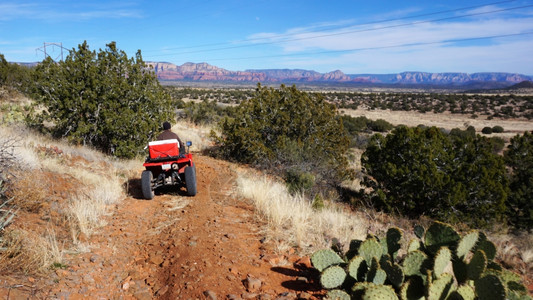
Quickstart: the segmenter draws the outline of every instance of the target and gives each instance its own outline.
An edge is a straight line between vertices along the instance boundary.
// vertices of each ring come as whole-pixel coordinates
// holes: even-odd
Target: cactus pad
[[[371,265],[369,270],[366,276],[366,281],[375,283],[376,284],[384,284],[384,283],[386,279],[386,272],[381,269],[376,257],[374,257],[373,256]]]
[[[436,221],[427,229],[425,236],[425,245],[429,253],[435,254],[442,246],[446,246],[450,249],[455,249],[460,238],[459,234],[455,231],[451,225]]]
[[[398,228],[394,227],[390,228],[389,228],[386,234],[386,238],[387,252],[393,259],[394,257],[395,259],[397,251],[401,248],[400,240],[401,241],[403,235],[402,231]]]
[[[403,271],[401,267],[391,262],[387,261],[382,264],[382,268],[385,272],[387,274],[387,278],[394,287],[399,288],[402,284],[404,280],[405,277]]]
[[[329,290],[327,294],[327,299],[334,300],[351,300],[351,298],[349,294],[342,290]]]
[[[311,257],[311,261],[314,268],[321,272],[328,267],[333,265],[337,265],[343,263],[345,263],[344,262],[340,256],[332,250],[330,249],[323,249],[315,252]]]
[[[485,271],[487,264],[487,259],[485,253],[481,250],[477,250],[470,261],[467,266],[467,275],[469,280],[476,280],[480,278],[481,274]]]
[[[451,257],[452,255],[450,250],[446,247],[442,247],[437,253],[435,257],[433,270],[433,274],[437,277],[440,277],[443,273],[445,269],[451,262]]]
[[[401,299],[404,300],[413,300],[424,299],[424,290],[425,290],[424,286],[423,281],[420,277],[416,276],[414,276],[402,285],[400,292]]]
[[[418,250],[414,250],[416,251],[409,252],[405,258],[403,262],[403,269],[405,276],[408,276],[420,274],[424,274],[423,270],[423,266],[427,258],[426,254]]]
[[[359,255],[363,257],[368,264],[370,264],[372,260],[373,256],[379,259],[382,256],[383,252],[382,246],[380,244],[375,238],[369,238],[362,243],[359,248]]]
[[[479,299],[490,300],[502,300],[506,299],[506,290],[502,281],[495,275],[490,274],[485,276],[484,276],[479,279],[475,281],[475,290],[477,295]]]
[[[433,300],[446,299],[451,289],[453,282],[453,276],[448,273],[443,273],[439,278],[429,284],[427,298],[429,300]]]
[[[359,256],[354,256],[350,261],[348,265],[348,274],[353,278],[358,281],[363,281],[364,277],[368,270],[368,266],[363,257]]]
[[[484,251],[487,259],[488,261],[492,261],[495,258],[497,250],[495,245],[490,241],[487,239],[486,235],[482,232],[480,232],[478,242],[475,248],[475,251],[479,249]]]
[[[342,285],[343,284],[346,277],[346,273],[343,268],[342,268],[338,266],[331,266],[323,271],[320,276],[320,282],[323,287],[327,289],[333,289],[338,287]]]
[[[415,235],[420,239],[422,239],[425,233],[425,230],[423,226],[419,225],[415,225],[413,229]]]
[[[457,288],[456,292],[460,295],[463,300],[474,300],[475,298],[475,292],[473,288],[467,285],[462,285]]]
[[[375,285],[377,286],[370,287],[366,289],[362,298],[364,300],[391,300],[398,299],[398,298],[393,288],[389,286],[383,285]]]
[[[412,239],[409,243],[407,252],[411,252],[416,250],[420,250],[421,246],[420,241],[416,239]]]
[[[458,258],[464,259],[468,253],[472,251],[478,241],[479,237],[479,231],[475,230],[468,233],[462,237],[458,244],[456,252]]]

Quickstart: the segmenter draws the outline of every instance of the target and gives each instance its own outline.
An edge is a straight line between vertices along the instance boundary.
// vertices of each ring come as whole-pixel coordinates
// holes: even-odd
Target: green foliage
[[[495,270],[494,266],[502,268],[493,261],[495,254],[487,255],[477,244],[485,242],[493,245],[482,232],[473,231],[461,236],[447,223],[434,222],[419,240],[421,250],[412,250],[403,257],[392,258],[386,251],[378,252],[376,246],[392,236],[397,236],[397,228],[390,228],[385,237],[381,238],[370,235],[365,241],[350,242],[350,250],[343,256],[348,257],[350,252],[355,252],[355,255],[347,264],[339,261],[322,272],[320,281],[325,288],[344,288],[346,293],[353,299],[465,299],[505,299],[506,295],[510,299],[530,299],[519,275],[507,270]],[[313,256],[322,257],[325,253],[336,254],[331,249],[317,251]],[[439,246],[437,252],[432,248]],[[365,257],[371,257],[370,261]]]
[[[314,174],[318,183],[327,183],[334,186],[338,184],[351,173],[347,170],[347,161],[346,157],[349,141],[333,106],[327,103],[318,95],[299,91],[295,86],[287,87],[283,85],[278,89],[269,88],[258,85],[254,98],[243,101],[235,110],[234,117],[226,117],[219,123],[220,135],[215,137],[216,143],[219,149],[219,154],[227,158],[256,165],[283,174],[284,170],[297,169],[302,173],[307,172]]]
[[[85,42],[71,51],[64,62],[56,63],[49,58],[45,59],[36,69],[34,81],[36,86],[35,91],[38,101],[45,109],[38,112],[31,118],[30,123],[44,129],[46,124],[53,124],[50,130],[55,137],[65,137],[77,144],[90,145],[119,157],[133,157],[141,153],[146,143],[157,135],[163,121],[172,119],[170,98],[163,90],[154,74],[146,67],[139,50],[133,58],[128,58],[125,52],[117,49],[115,42],[108,44],[106,49],[97,52],[89,50],[89,45]]]
[[[366,175],[363,184],[373,189],[372,200],[378,207],[388,211],[397,211],[410,217],[425,215],[447,221],[463,221],[478,226],[486,225],[493,220],[504,219],[505,203],[508,190],[506,172],[502,158],[494,153],[489,139],[479,136],[472,137],[468,134],[458,133],[447,135],[437,128],[409,128],[401,125],[385,137],[378,134],[373,136],[361,159]]]
[[[497,125],[492,127],[492,132],[495,133],[502,133],[504,132],[504,128],[501,126]]]
[[[303,172],[297,169],[290,169],[286,171],[285,177],[285,181],[289,191],[291,194],[300,193],[310,190],[314,186],[315,180],[315,176],[308,172]]]
[[[486,127],[482,128],[482,133],[485,134],[492,134],[493,132],[493,131],[491,127]]]
[[[231,115],[232,111],[232,107],[230,106],[224,107],[220,105],[215,101],[210,101],[206,99],[200,102],[188,102],[183,104],[183,118],[192,122],[196,124],[212,124],[220,121],[223,117]]]
[[[526,132],[522,135],[518,135],[511,139],[510,144],[504,154],[506,164],[511,168],[510,181],[510,194],[506,203],[507,211],[507,216],[510,224],[517,228],[529,230],[533,229],[533,138],[533,133]]]
[[[1,86],[17,90],[18,91],[27,94],[32,83],[31,79],[31,75],[33,70],[31,68],[12,63],[7,62],[4,55],[0,54],[0,86]]]

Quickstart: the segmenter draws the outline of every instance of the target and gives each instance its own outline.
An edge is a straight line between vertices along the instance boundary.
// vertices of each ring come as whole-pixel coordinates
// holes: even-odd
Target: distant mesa
[[[515,84],[507,88],[509,90],[526,89],[533,89],[533,82],[531,81],[522,81],[522,82]]]
[[[533,77],[521,74],[500,72],[466,73],[439,73],[417,72],[405,72],[394,74],[346,74],[339,70],[326,73],[320,73],[312,70],[294,69],[251,69],[243,71],[231,71],[205,63],[195,63],[187,62],[180,66],[166,62],[147,62],[155,71],[158,78],[163,81],[206,81],[229,82],[251,82],[274,83],[296,83],[365,84],[410,85],[457,86],[481,86],[505,88],[515,85],[531,85]],[[528,88],[522,86],[518,88]]]

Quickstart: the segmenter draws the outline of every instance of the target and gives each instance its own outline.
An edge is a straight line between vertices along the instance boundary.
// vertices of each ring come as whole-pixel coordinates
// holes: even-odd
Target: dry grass
[[[16,219],[24,217],[20,213],[11,225],[9,233],[5,233],[1,247],[6,251],[0,251],[0,269],[11,272],[41,272],[54,263],[62,264],[62,251],[77,252],[85,250],[91,245],[84,245],[78,241],[80,234],[88,237],[105,224],[105,217],[109,212],[110,206],[120,202],[125,196],[125,188],[129,178],[138,175],[137,171],[142,162],[118,160],[86,147],[72,146],[65,142],[50,139],[29,130],[21,125],[10,127],[0,126],[0,139],[16,139],[15,152],[17,165],[16,170],[6,185],[11,192],[12,202],[22,209],[24,216],[38,215],[26,221]],[[41,218],[46,221],[51,230],[45,232],[30,229],[36,224],[32,220]],[[59,246],[52,227],[64,238],[71,234],[71,240],[64,240],[64,245]]]
[[[183,142],[190,141],[192,142],[192,147],[191,145],[190,151],[195,152],[202,151],[214,145],[209,136],[211,130],[211,126],[206,126],[196,125],[193,123],[185,121],[180,121],[171,128],[173,132],[177,133]]]
[[[283,252],[289,247],[299,247],[302,253],[310,253],[316,250],[330,245],[332,238],[337,238],[343,245],[348,245],[351,239],[363,239],[366,235],[370,226],[369,221],[339,209],[332,205],[319,211],[312,209],[310,201],[299,195],[293,196],[289,194],[285,185],[265,176],[253,175],[240,170],[237,180],[238,189],[241,195],[253,201],[261,217],[268,222],[267,236],[276,243],[279,251]]]
[[[5,233],[1,242],[2,254],[0,257],[0,273],[19,271],[28,274],[41,274],[55,264],[63,265],[63,252],[62,245],[59,244],[53,230],[49,229],[46,234],[42,236],[30,231],[22,230],[13,230]]]
[[[300,195],[294,196],[289,194],[285,185],[267,176],[255,174],[242,170],[238,170],[237,187],[240,195],[253,201],[260,217],[267,222],[266,235],[273,242],[280,253],[285,253],[289,248],[296,247],[300,249],[301,254],[309,254],[319,249],[330,247],[333,238],[337,238],[344,247],[345,252],[351,239],[365,239],[368,232],[381,236],[389,228],[394,226],[400,228],[404,231],[403,248],[407,247],[408,242],[415,237],[411,229],[416,222],[428,227],[430,220],[424,218],[416,221],[393,216],[369,209],[362,209],[356,212],[349,209],[342,209],[346,206],[330,201],[328,206],[321,210],[316,210],[311,207],[311,202]],[[496,245],[498,249],[497,259],[507,268],[514,270],[522,274],[533,274],[533,237],[527,236],[518,236],[488,233],[489,237]]]

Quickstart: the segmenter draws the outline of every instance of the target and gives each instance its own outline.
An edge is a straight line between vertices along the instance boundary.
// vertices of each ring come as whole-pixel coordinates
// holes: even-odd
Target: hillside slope
[[[103,226],[86,241],[89,246],[86,253],[72,253],[66,257],[66,267],[57,269],[48,277],[0,275],[0,297],[14,299],[27,298],[78,299],[82,297],[115,299],[120,298],[153,299],[200,299],[208,297],[222,299],[232,295],[233,299],[247,298],[263,294],[276,298],[286,296],[291,299],[302,293],[303,297],[312,298],[312,293],[318,293],[313,272],[306,268],[306,264],[296,263],[300,258],[296,256],[277,254],[265,240],[261,230],[262,226],[254,216],[253,206],[247,201],[236,196],[234,191],[235,179],[234,166],[229,163],[197,155],[198,193],[197,197],[186,197],[185,192],[168,191],[158,194],[151,202],[141,198],[139,178],[130,179],[127,198],[113,207]]]

